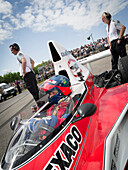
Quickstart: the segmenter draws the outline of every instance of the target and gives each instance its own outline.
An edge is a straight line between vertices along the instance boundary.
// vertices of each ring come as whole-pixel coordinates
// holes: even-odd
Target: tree
[[[36,75],[37,73],[38,75],[38,70],[37,66],[33,68],[33,69]]]
[[[39,64],[35,67],[33,69],[35,73],[35,74],[39,74],[38,71],[38,67],[44,66],[50,63],[52,61],[49,60],[47,61],[44,62],[44,61],[40,64]]]
[[[9,83],[14,82],[16,80],[20,80],[21,78],[19,72],[15,73],[12,73],[10,72],[6,74],[3,76],[3,78],[2,82]]]
[[[1,77],[0,75],[0,83],[4,82],[3,79],[2,75]]]
[[[2,76],[0,76],[0,83],[4,83],[2,82],[9,83],[14,82],[16,80],[20,80],[23,78],[21,77],[19,72],[15,73],[12,73],[10,72]],[[34,67],[33,71],[34,69],[35,74],[39,74],[38,71],[38,67],[44,66],[51,62],[49,59],[48,61],[44,61],[46,62],[43,61],[40,65],[39,63],[36,67]]]

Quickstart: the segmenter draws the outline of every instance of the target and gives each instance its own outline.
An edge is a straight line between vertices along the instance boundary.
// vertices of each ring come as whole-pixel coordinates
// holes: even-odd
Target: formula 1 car
[[[48,101],[48,97],[44,92],[44,96],[40,99],[43,103],[41,108],[28,120],[21,120],[20,117],[15,117],[11,123],[11,127],[14,131],[13,135],[9,143],[1,162],[1,169],[38,170],[55,170],[59,169],[64,170],[70,169],[81,170],[124,170],[128,169],[128,137],[127,133],[128,125],[128,56],[122,58],[119,62],[120,69],[113,71],[106,71],[99,75],[94,75],[85,67],[78,62],[68,51],[55,41],[49,41],[48,45],[51,55],[52,61],[54,65],[56,75],[65,75],[70,81],[71,95],[65,98],[65,104],[61,106],[62,112],[69,115],[56,127],[52,127],[42,123],[39,120],[46,116],[46,112],[51,106]]]

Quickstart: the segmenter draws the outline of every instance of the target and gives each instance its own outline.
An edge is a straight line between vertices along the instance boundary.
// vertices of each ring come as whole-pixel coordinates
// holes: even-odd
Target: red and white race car
[[[55,75],[65,75],[70,81],[72,92],[70,96],[65,99],[65,104],[60,106],[63,112],[65,109],[68,115],[57,127],[51,127],[41,123],[38,120],[45,116],[46,111],[51,107],[46,96],[42,97],[41,99],[44,105],[28,120],[20,120],[19,117],[14,118],[11,124],[12,129],[14,129],[14,133],[10,141],[5,154],[2,159],[0,169],[39,170],[55,170],[59,169],[64,170],[70,169],[77,170],[124,170],[128,169],[128,136],[127,132],[128,128],[128,57],[122,58],[119,63],[120,69],[117,71],[107,71],[99,75],[94,75],[85,67],[80,64],[68,51],[55,41],[49,41],[48,44],[55,70]],[[38,122],[38,126],[34,130],[36,122]],[[58,112],[58,105],[56,111]],[[32,119],[36,120],[34,123]]]

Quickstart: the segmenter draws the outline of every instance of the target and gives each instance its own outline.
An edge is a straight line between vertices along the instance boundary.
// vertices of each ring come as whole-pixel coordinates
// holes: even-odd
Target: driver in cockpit
[[[30,132],[36,131],[37,127],[38,129],[38,124],[41,123],[48,126],[55,128],[59,126],[67,117],[70,114],[66,110],[71,98],[70,97],[71,92],[71,88],[69,80],[67,77],[60,75],[55,75],[44,82],[43,87],[44,92],[49,95],[48,100],[51,106],[46,112],[46,114],[44,117],[40,118],[36,118],[30,119],[28,125],[27,130]]]
[[[47,117],[50,118],[51,116],[51,120],[48,121],[49,126],[55,127],[55,128],[60,124],[60,120],[62,123],[63,116],[65,112],[65,110],[69,102],[68,98],[66,101],[65,99],[68,95],[69,97],[71,93],[71,89],[69,79],[67,77],[60,75],[55,75],[49,79],[44,83],[43,88],[47,95],[48,94],[49,94],[49,98],[48,99],[50,104],[52,104],[52,105],[47,111]]]

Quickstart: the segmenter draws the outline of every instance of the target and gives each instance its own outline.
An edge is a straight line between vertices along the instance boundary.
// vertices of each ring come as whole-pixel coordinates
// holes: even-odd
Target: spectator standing
[[[15,79],[15,83],[17,90],[18,88],[19,95],[22,91],[21,90],[20,84],[19,86],[20,82],[19,82],[16,80]]]
[[[27,55],[20,51],[20,48],[18,44],[15,43],[9,46],[12,53],[13,54],[17,56],[17,59],[19,63],[20,72],[20,76],[22,76],[22,78],[23,78],[26,85],[26,87],[32,95],[34,98],[36,102],[36,104],[39,99],[39,92],[36,79],[33,69],[34,65],[34,61],[29,57]]]
[[[108,12],[104,12],[102,15],[102,20],[106,25],[107,23],[106,31],[107,29],[108,41],[109,45],[112,56],[112,61],[111,59],[112,65],[112,69],[114,70],[118,69],[118,62],[119,56],[122,57],[126,56],[127,55],[125,45],[125,41],[123,36],[125,31],[126,27],[119,22],[121,21],[111,20],[111,14]]]

